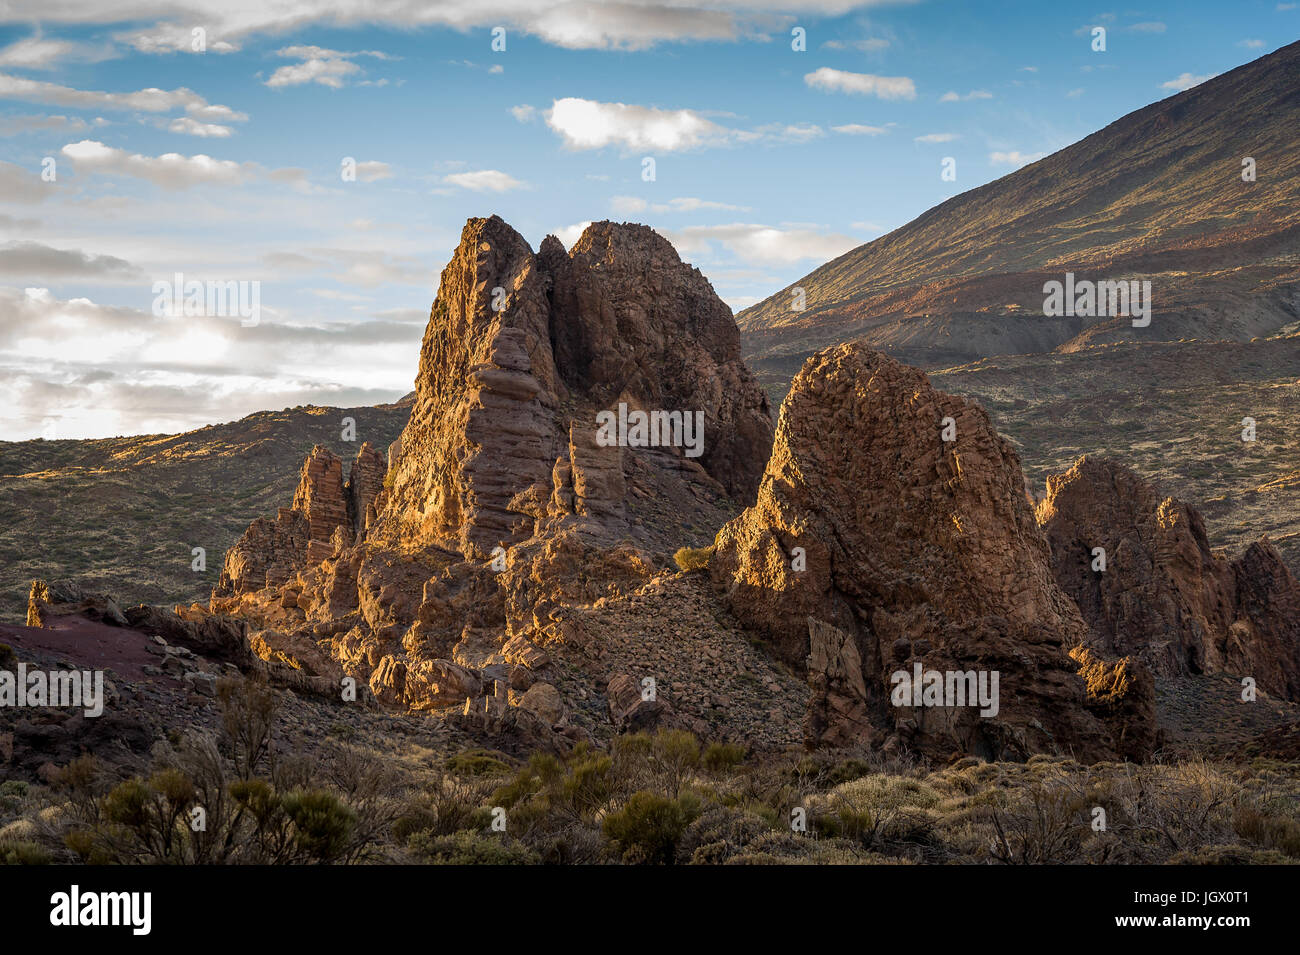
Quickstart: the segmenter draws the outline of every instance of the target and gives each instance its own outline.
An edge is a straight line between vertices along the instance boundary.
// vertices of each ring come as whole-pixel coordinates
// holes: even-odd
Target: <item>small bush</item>
[[[498,833],[488,833],[472,830],[462,830],[447,836],[439,836],[432,833],[421,833],[412,838],[410,848],[420,857],[435,865],[533,865],[541,863],[538,855],[527,847]]]
[[[41,847],[33,843],[25,841],[14,841],[12,842],[0,842],[0,865],[48,865],[54,863],[51,854]]]
[[[349,837],[356,823],[356,813],[331,793],[316,791],[296,791],[283,798],[283,810],[293,823],[295,844],[313,860],[332,861],[342,854],[347,847]]]
[[[740,764],[744,760],[746,753],[745,747],[732,743],[724,743],[714,742],[708,744],[704,749],[701,760],[705,768],[711,772],[720,772]]]
[[[698,548],[684,547],[679,549],[674,555],[674,560],[680,570],[684,572],[691,572],[706,569],[716,548],[712,547]]]
[[[458,775],[475,776],[495,776],[508,774],[512,768],[504,759],[502,754],[490,750],[472,749],[457,754],[448,759],[446,765],[448,771]]]
[[[639,791],[631,796],[621,810],[605,816],[602,827],[605,835],[616,844],[623,861],[638,864],[669,864],[673,862],[677,845],[690,821],[685,810],[679,802],[647,791]]]

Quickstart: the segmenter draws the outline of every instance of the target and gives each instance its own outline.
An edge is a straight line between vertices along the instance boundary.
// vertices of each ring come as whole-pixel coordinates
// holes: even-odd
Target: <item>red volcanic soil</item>
[[[144,664],[158,665],[161,657],[146,650],[151,641],[149,636],[134,630],[109,625],[76,616],[54,618],[50,628],[38,628],[0,623],[0,643],[8,644],[16,649],[63,658],[83,668],[111,670],[121,677],[133,681],[145,679]]]

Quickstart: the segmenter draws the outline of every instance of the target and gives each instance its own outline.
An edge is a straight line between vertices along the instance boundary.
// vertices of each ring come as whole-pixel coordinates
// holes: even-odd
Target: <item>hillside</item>
[[[1300,43],[1294,43],[1256,61],[1135,112],[1057,153],[986,185],[956,196],[882,238],[848,252],[738,315],[747,358],[759,373],[787,380],[807,355],[832,343],[859,338],[908,362],[935,368],[995,355],[1064,350],[1111,341],[1174,341],[1193,338],[1243,341],[1276,333],[1300,318],[1300,153],[1294,137],[1300,125]],[[1044,318],[1043,282],[1063,279],[1067,270],[1092,279],[1150,279],[1154,304],[1150,327],[1137,329],[1126,319]],[[1242,181],[1243,157],[1256,160],[1257,181]],[[791,310],[793,287],[805,290],[806,310]]]
[[[155,435],[86,440],[0,442],[0,512],[7,516],[0,530],[0,620],[23,621],[31,579],[72,577],[119,593],[124,600],[167,604],[206,598],[219,574],[222,557],[254,517],[272,508],[292,492],[303,456],[318,443],[350,457],[364,440],[382,450],[398,436],[409,415],[409,398],[392,405],[347,409],[310,406],[256,413],[237,421],[177,435]],[[198,545],[206,548],[206,572],[191,571],[191,550]],[[343,417],[356,419],[356,443],[341,441]]]

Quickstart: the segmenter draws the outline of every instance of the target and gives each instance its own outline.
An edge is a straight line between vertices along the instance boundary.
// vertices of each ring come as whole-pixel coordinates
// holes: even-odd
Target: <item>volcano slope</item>
[[[1113,341],[1248,340],[1275,334],[1300,319],[1300,151],[1294,135],[1300,116],[1295,77],[1300,70],[1299,42],[1124,117],[1079,142],[998,180],[945,201],[894,232],[850,251],[738,315],[747,358],[766,383],[788,380],[809,353],[854,338],[922,367],[942,367],[997,355],[1069,350]],[[1063,280],[1068,271],[1081,279],[1150,280],[1154,305],[1149,326],[1135,328],[1128,317],[1044,317],[1044,283]],[[1253,181],[1243,179],[1243,159],[1256,164]],[[795,287],[802,290],[805,309],[794,311]]]

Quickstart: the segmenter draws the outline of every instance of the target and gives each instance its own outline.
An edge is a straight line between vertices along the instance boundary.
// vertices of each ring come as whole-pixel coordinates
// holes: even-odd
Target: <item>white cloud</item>
[[[191,117],[187,116],[173,119],[167,128],[170,132],[206,138],[225,138],[231,135],[233,131],[230,127],[218,124],[210,124],[198,122]]]
[[[1185,72],[1176,78],[1160,84],[1161,89],[1180,91],[1184,91],[1200,84],[1219,75],[1215,73],[1197,76],[1189,72]]]
[[[0,118],[0,133],[8,135],[49,130],[75,131],[87,128],[87,124],[79,118],[60,115],[14,115]]]
[[[943,143],[950,142],[958,138],[958,134],[948,133],[932,133],[914,137],[914,141],[920,143]]]
[[[120,32],[113,37],[116,41],[128,44],[139,52],[149,54],[171,54],[181,52],[199,54],[209,53],[224,54],[235,52],[239,49],[239,45],[226,39],[209,29],[216,19],[211,16],[205,16],[203,24],[195,23],[178,24],[161,22],[155,25],[150,33]],[[158,13],[172,12],[159,9]]]
[[[536,115],[536,111],[535,107],[526,104],[522,104],[510,108],[510,112],[516,120],[522,123],[532,121]]]
[[[643,213],[648,207],[648,201],[639,197],[627,196],[613,196],[610,201],[611,210],[616,214],[629,215]]]
[[[362,182],[371,182],[391,178],[392,174],[391,167],[388,163],[371,160],[358,162],[356,166],[357,179]]]
[[[840,92],[861,95],[873,95],[886,100],[902,99],[911,100],[916,96],[914,83],[909,77],[886,77],[870,74],[856,73],[823,67],[805,75],[804,80],[809,87],[829,92]]]
[[[335,89],[343,87],[348,78],[364,74],[363,69],[352,60],[358,57],[371,57],[383,60],[393,59],[389,55],[380,51],[358,51],[352,52],[338,51],[311,45],[300,45],[281,48],[276,54],[282,57],[301,60],[303,62],[278,68],[265,83],[268,87],[277,88],[314,83]]]
[[[245,121],[248,116],[217,104],[209,104],[205,98],[184,87],[169,91],[156,88],[149,88],[127,93],[80,90],[43,81],[36,81],[0,72],[0,98],[25,101],[81,109],[131,111],[162,113],[182,110],[200,120]]]
[[[1264,47],[1265,45],[1264,41],[1257,39],[1245,39],[1240,41],[1236,44],[1237,46],[1249,49],[1259,49]]]
[[[288,31],[368,25],[404,29],[441,25],[465,32],[504,25],[512,32],[531,34],[553,45],[574,49],[641,50],[664,42],[769,40],[774,32],[788,33],[797,13],[800,18],[838,17],[852,10],[897,0],[746,0],[623,0],[617,3],[583,0],[442,0],[436,3],[413,0],[298,0],[276,3],[241,0],[136,0],[124,5],[98,4],[85,0],[55,4],[47,0],[8,0],[6,8],[13,22],[118,24],[133,31],[119,36],[143,52],[182,52],[189,49],[191,28],[202,25],[207,31],[209,51],[219,44],[233,48],[241,39],[258,34],[277,35]],[[136,24],[153,19],[158,22],[142,31]]]
[[[55,68],[61,60],[73,58],[81,62],[98,62],[111,56],[111,50],[105,47],[92,47],[67,41],[46,38],[38,31],[31,36],[14,42],[0,50],[0,67],[9,68],[46,70]]]
[[[279,323],[273,313],[274,288],[261,289],[262,322],[256,327],[242,328],[239,317],[196,316],[179,320],[144,309],[99,304],[87,298],[59,299],[45,288],[0,287],[0,406],[6,407],[5,439],[38,437],[54,426],[53,437],[65,438],[182,431],[266,409],[302,405],[359,406],[391,400],[408,390],[415,370],[423,324],[378,315],[359,321],[314,325]]]
[[[730,137],[729,131],[689,109],[668,110],[620,103],[607,103],[571,97],[555,101],[546,114],[547,125],[560,135],[567,147],[578,150],[595,149],[613,145],[629,150],[645,150],[669,152],[725,143]]]
[[[155,157],[129,153],[94,140],[84,140],[63,147],[62,154],[70,159],[78,170],[133,177],[145,180],[166,189],[180,189],[203,184],[238,184],[247,180],[253,172],[251,165],[213,158],[203,154],[188,156],[170,153]]]
[[[865,39],[847,42],[835,40],[828,41],[822,44],[823,48],[835,50],[855,49],[865,52],[878,52],[887,48],[891,45],[891,40],[881,37],[874,37]]]
[[[988,91],[980,89],[978,90],[972,90],[963,96],[954,91],[947,92],[940,97],[940,102],[953,102],[992,99],[993,95]]]
[[[1154,34],[1161,34],[1165,32],[1167,28],[1165,23],[1153,21],[1135,23],[1124,28],[1131,32]]]
[[[620,103],[608,103],[578,98],[565,98],[554,102],[544,115],[548,126],[561,137],[566,147],[577,151],[614,146],[626,152],[674,152],[700,148],[762,143],[802,143],[825,136],[825,132],[820,126],[810,123],[770,123],[749,130],[723,126],[707,118],[699,111],[688,109],[673,110]]]
[[[747,261],[774,264],[789,264],[810,259],[820,261],[832,259],[861,244],[861,239],[834,233],[824,233],[811,228],[776,228],[760,224],[734,223],[714,226],[692,226],[663,233],[683,255],[709,252],[714,244],[720,245],[737,258]]]
[[[692,197],[683,197],[673,198],[663,203],[651,203],[640,197],[619,195],[610,199],[611,210],[618,214],[638,214],[648,210],[657,214],[676,213],[687,213],[699,211],[751,211],[748,207]]]
[[[361,73],[361,68],[354,63],[346,60],[332,60],[310,59],[301,63],[279,67],[264,84],[269,87],[276,88],[314,83],[332,88],[342,88],[345,78]]]
[[[51,184],[45,182],[35,173],[15,164],[0,161],[0,201],[20,203],[35,203],[46,199]]]
[[[1076,98],[1083,95],[1086,89],[1082,88],[1075,88],[1067,92],[1066,96],[1070,98]]]
[[[0,245],[0,275],[26,280],[37,278],[70,279],[132,277],[139,273],[131,263],[113,256],[89,254],[76,249],[58,249],[33,241],[16,241]]]
[[[485,192],[502,193],[516,189],[525,188],[527,184],[503,172],[496,170],[480,170],[451,174],[444,177],[443,182],[462,188],[477,192]]]
[[[992,164],[1010,165],[1019,167],[1036,161],[1044,157],[1047,153],[1041,152],[1024,154],[1017,150],[1004,152],[996,151],[990,153],[989,160]]]
[[[859,135],[876,136],[885,134],[889,131],[886,127],[857,124],[846,124],[831,127],[834,132],[849,135]]]
[[[552,232],[562,243],[566,249],[570,249],[592,223],[590,220],[557,229]]]

